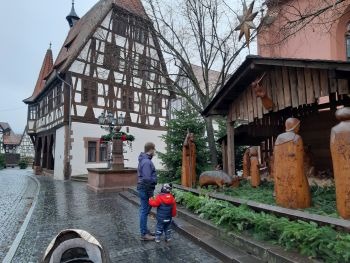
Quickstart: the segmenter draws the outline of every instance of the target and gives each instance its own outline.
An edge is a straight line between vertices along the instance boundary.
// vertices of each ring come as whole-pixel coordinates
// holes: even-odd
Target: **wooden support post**
[[[222,165],[223,171],[227,173],[228,171],[227,153],[227,146],[225,142],[225,140],[222,140],[221,144],[222,156]]]
[[[65,125],[64,128],[65,136],[64,155],[64,170],[63,172],[64,176],[64,180],[69,180],[71,175],[71,171],[70,156],[70,135],[71,137],[70,129],[69,125]]]
[[[36,175],[40,175],[41,173],[41,165],[42,147],[42,138],[38,137],[36,139],[35,150],[35,154],[34,167],[34,172]]]
[[[48,157],[47,159],[48,146],[47,148],[48,143],[47,136],[44,136],[43,139],[43,147],[42,162],[42,168],[47,168],[47,163]]]
[[[40,166],[41,152],[41,139],[38,137],[37,137],[35,145],[35,153],[34,162],[34,166]]]
[[[46,153],[46,168],[49,170],[51,170],[50,165],[51,160],[50,157],[50,151],[51,137],[52,136],[48,135],[45,137],[47,138]]]
[[[48,163],[47,168],[50,170],[54,170],[54,164],[53,149],[54,151],[53,147],[55,138],[52,133],[51,135],[49,135],[50,140],[49,138],[48,153]]]
[[[235,175],[235,154],[234,135],[234,122],[231,122],[229,119],[227,122],[227,157],[228,163],[227,161],[228,167],[227,171],[228,175],[233,176]]]

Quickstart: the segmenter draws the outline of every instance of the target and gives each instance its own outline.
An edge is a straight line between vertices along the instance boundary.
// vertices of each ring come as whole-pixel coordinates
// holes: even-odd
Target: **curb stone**
[[[192,213],[183,208],[181,205],[178,205],[177,211],[179,218],[186,222],[186,221],[195,226],[206,231],[216,237],[222,240],[226,243],[266,262],[275,263],[319,263],[321,262],[315,259],[311,259],[296,252],[291,251],[287,251],[280,247],[275,245],[253,239],[247,236],[242,235],[227,231],[218,227],[211,222],[205,219],[199,218],[198,215]],[[129,192],[137,196],[137,192],[134,188],[129,188]],[[178,229],[185,234],[181,227],[177,227],[176,221],[173,221]]]
[[[218,258],[223,262],[248,263],[258,263],[265,262],[256,257],[245,252],[237,247],[235,247],[219,239],[210,233],[204,231],[200,229],[194,224],[190,223],[186,221],[181,218],[176,218],[176,220],[173,220],[173,225],[177,232],[186,237],[192,241],[196,243],[207,251],[212,254]],[[136,194],[138,193],[133,189],[129,189],[129,192],[121,192],[120,195],[122,197],[135,205],[139,205],[139,201]],[[151,214],[155,214],[155,210],[151,210]]]

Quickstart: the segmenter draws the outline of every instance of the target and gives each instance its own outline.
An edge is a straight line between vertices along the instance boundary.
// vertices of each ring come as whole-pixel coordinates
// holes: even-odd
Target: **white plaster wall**
[[[64,126],[56,130],[55,144],[54,155],[55,156],[54,163],[54,179],[59,180],[64,180],[64,144],[65,130]]]
[[[72,158],[71,162],[72,170],[72,175],[87,174],[87,168],[106,167],[107,163],[86,163],[85,156],[84,137],[98,138],[107,133],[108,132],[102,129],[98,124],[81,123],[73,122],[72,127],[74,142],[72,142],[72,148],[71,152]],[[135,140],[132,144],[132,150],[130,150],[128,146],[124,147],[125,153],[124,152],[125,164],[126,167],[136,168],[138,163],[138,156],[144,149],[144,144],[147,142],[154,142],[158,151],[165,152],[165,145],[160,136],[166,133],[165,131],[147,130],[133,127],[129,127],[129,134],[135,135]],[[157,169],[163,169],[159,158],[155,155],[153,161]],[[126,127],[123,127],[122,131],[126,132]]]
[[[138,162],[138,157],[140,153],[144,151],[144,144],[147,142],[153,142],[156,146],[156,151],[165,152],[165,143],[161,140],[161,136],[167,132],[163,131],[151,130],[142,129],[134,127],[129,127],[129,134],[135,135],[135,140],[132,144],[132,150],[127,146],[123,148],[128,152],[124,154],[124,158],[129,160],[125,162],[125,166],[130,167],[137,168]],[[160,160],[157,155],[151,160],[154,162],[156,169],[162,169],[163,167]],[[125,127],[121,130],[125,132]]]
[[[72,137],[74,140],[72,144],[71,154],[72,158],[71,160],[72,176],[76,175],[87,174],[87,168],[91,168],[106,167],[106,163],[86,163],[85,157],[86,155],[84,145],[84,137],[88,137],[97,138],[101,137],[101,135],[108,133],[101,129],[99,125],[95,124],[82,123],[72,122],[72,130],[73,132]]]

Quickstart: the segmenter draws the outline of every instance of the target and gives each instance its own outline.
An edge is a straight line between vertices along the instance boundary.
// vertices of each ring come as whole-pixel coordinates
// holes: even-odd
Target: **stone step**
[[[74,181],[83,182],[87,182],[88,180],[88,176],[86,175],[78,175],[76,176],[71,176],[71,180]]]
[[[51,178],[54,174],[54,170],[49,170],[44,168],[43,170],[42,168],[41,175],[46,176],[51,176]]]
[[[190,239],[202,247],[206,250],[214,255],[224,262],[249,263],[259,263],[263,261],[229,244],[200,228],[183,219],[180,217],[176,217],[173,221],[173,225],[177,231]],[[121,192],[120,196],[129,201],[135,205],[139,206],[140,204],[139,198],[135,194],[135,189],[127,192]],[[151,214],[155,215],[155,209],[151,210]]]
[[[213,235],[242,250],[263,260],[263,262],[293,263],[315,263],[319,261],[310,259],[295,252],[287,251],[278,246],[255,240],[247,236],[241,234],[237,234],[232,232],[228,232],[218,227],[209,221],[198,217],[198,216],[188,211],[180,206],[178,206],[177,209],[178,216],[182,219]]]
[[[240,249],[251,255],[253,255],[258,258],[262,260],[262,262],[294,263],[318,263],[319,261],[312,259],[310,259],[295,252],[287,251],[280,247],[272,244],[260,241],[257,241],[247,236],[240,234],[239,235],[232,232],[228,233],[223,229],[218,227],[208,220],[203,219],[185,209],[178,205],[177,208],[177,214],[176,221],[182,220],[189,223],[214,236],[219,239],[224,241],[232,246]],[[134,195],[137,195],[137,192],[135,188],[128,188],[129,192]],[[139,199],[136,197],[137,201]]]

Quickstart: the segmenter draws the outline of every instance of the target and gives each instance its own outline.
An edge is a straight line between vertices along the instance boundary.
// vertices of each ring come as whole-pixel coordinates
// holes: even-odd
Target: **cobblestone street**
[[[32,172],[29,170],[24,170],[9,168],[0,171],[0,243],[0,261],[2,261],[15,238],[31,205],[37,189],[37,185],[34,180],[26,175]]]
[[[112,262],[220,262],[220,261],[184,237],[175,233],[173,241],[169,243],[162,242],[158,244],[139,240],[138,209],[123,199],[116,193],[96,194],[88,190],[85,183],[55,181],[50,178],[38,177],[41,184],[39,199],[23,238],[12,261],[18,263],[38,262],[52,238],[61,230],[69,228],[84,229],[96,237],[106,249],[110,256]],[[151,220],[152,228],[156,222]]]

